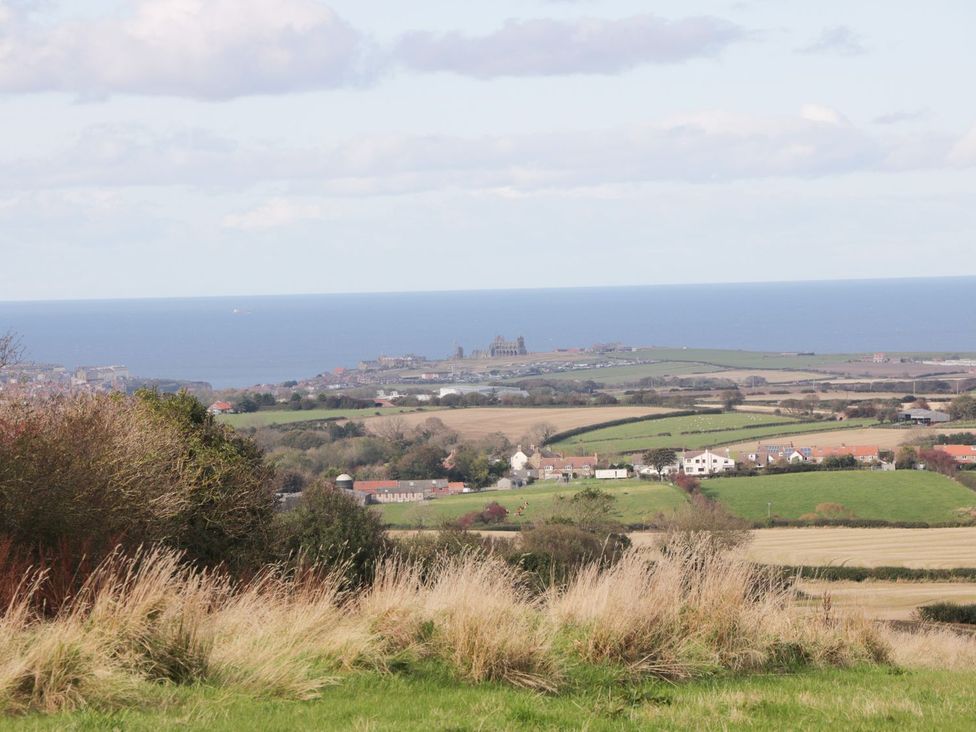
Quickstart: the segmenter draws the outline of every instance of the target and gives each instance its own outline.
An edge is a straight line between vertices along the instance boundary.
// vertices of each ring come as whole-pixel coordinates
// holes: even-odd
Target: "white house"
[[[727,455],[719,455],[708,450],[683,453],[681,457],[681,465],[685,475],[712,475],[724,472],[729,472],[735,470],[735,461]]]
[[[629,478],[629,470],[626,468],[620,468],[618,469],[599,469],[595,470],[595,478],[599,480],[624,479]]]
[[[525,469],[529,462],[529,456],[519,446],[516,452],[510,457],[510,466],[513,471],[520,471]]]

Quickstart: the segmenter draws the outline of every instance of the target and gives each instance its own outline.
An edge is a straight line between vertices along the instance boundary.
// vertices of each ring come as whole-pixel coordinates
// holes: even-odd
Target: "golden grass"
[[[648,551],[632,550],[611,568],[585,567],[565,586],[532,595],[522,573],[494,557],[470,552],[447,558],[433,571],[393,558],[382,564],[373,585],[358,592],[346,592],[335,574],[271,567],[247,584],[236,584],[220,575],[190,568],[175,553],[153,549],[131,557],[113,556],[96,571],[80,593],[52,620],[32,616],[31,593],[43,578],[29,578],[17,600],[0,615],[0,711],[11,713],[144,703],[158,684],[205,683],[255,695],[307,700],[354,668],[389,668],[423,658],[436,660],[468,682],[501,681],[543,691],[556,691],[570,665],[582,662],[617,664],[632,673],[683,679],[725,671],[745,673],[798,667],[839,667],[865,663],[944,664],[954,668],[976,668],[976,641],[937,633],[914,639],[879,627],[859,616],[840,614],[828,603],[813,609],[797,604],[794,590],[749,562],[743,553],[717,553],[704,544],[650,562]]]

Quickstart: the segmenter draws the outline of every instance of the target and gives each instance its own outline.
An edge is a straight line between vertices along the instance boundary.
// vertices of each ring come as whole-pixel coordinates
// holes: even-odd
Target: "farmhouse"
[[[231,403],[224,401],[216,401],[208,407],[208,412],[213,415],[228,414],[235,412]]]
[[[813,449],[808,447],[796,447],[791,443],[786,444],[775,444],[759,445],[756,451],[747,455],[747,459],[754,463],[759,467],[765,467],[778,462],[796,463],[810,461]]]
[[[953,444],[951,445],[935,445],[934,448],[945,452],[951,455],[958,464],[976,464],[976,445],[959,445]]]
[[[735,467],[735,462],[731,457],[719,455],[708,450],[683,453],[681,457],[681,466],[684,473],[688,475],[710,475],[733,471]]]
[[[813,460],[817,463],[823,463],[827,458],[834,457],[838,457],[853,456],[858,462],[867,464],[880,462],[880,449],[877,445],[871,446],[859,445],[861,446],[848,446],[817,448],[813,448]]]
[[[554,479],[562,477],[570,478],[575,477],[592,477],[598,461],[598,456],[594,454],[593,456],[573,457],[540,457],[539,466],[540,477],[544,479]]]

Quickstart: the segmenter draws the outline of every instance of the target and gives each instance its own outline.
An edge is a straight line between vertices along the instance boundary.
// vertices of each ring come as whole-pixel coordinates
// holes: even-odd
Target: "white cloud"
[[[322,219],[325,215],[324,207],[320,204],[303,202],[279,197],[269,200],[252,209],[236,214],[230,214],[224,217],[222,224],[225,228],[243,230],[259,230],[277,228],[288,226],[301,222]]]
[[[672,181],[705,183],[777,177],[808,178],[862,172],[945,167],[952,141],[937,135],[886,135],[856,127],[836,110],[811,104],[796,115],[760,116],[711,111],[609,129],[467,137],[443,135],[365,135],[332,147],[284,148],[239,144],[195,129],[160,135],[141,128],[97,127],[53,158],[7,161],[0,190],[84,187],[179,186],[234,189],[281,181],[320,194],[363,197],[433,190],[484,190],[506,188],[516,190],[565,189],[624,182]],[[266,219],[310,217],[317,212],[276,207],[261,212]],[[228,220],[232,226],[260,226],[261,217]]]
[[[586,18],[570,21],[551,19],[510,20],[492,34],[471,37],[458,32],[438,33],[419,31],[406,34],[400,41],[396,53],[398,59],[412,69],[424,71],[449,71],[480,78],[581,73],[614,74],[645,64],[667,64],[716,55],[729,45],[746,37],[746,30],[731,22],[717,17],[694,17],[672,21],[648,14],[613,20]]]
[[[948,160],[950,164],[961,167],[967,167],[976,165],[976,125],[971,130],[956,143],[949,152],[948,156]]]
[[[187,96],[204,99],[224,99],[246,94],[275,93],[331,88],[360,83],[371,75],[368,40],[327,7],[313,0],[138,0],[121,16],[47,23],[31,20],[27,14],[8,4],[5,23],[0,24],[0,92],[62,91],[95,98],[120,93]]]
[[[801,109],[801,117],[806,120],[819,123],[841,126],[849,125],[850,123],[844,116],[834,109],[823,105],[811,104],[806,104]]]
[[[839,25],[824,28],[816,39],[811,43],[797,50],[798,53],[809,54],[822,54],[829,53],[847,56],[853,56],[865,54],[868,49],[864,46],[861,36],[849,27]]]

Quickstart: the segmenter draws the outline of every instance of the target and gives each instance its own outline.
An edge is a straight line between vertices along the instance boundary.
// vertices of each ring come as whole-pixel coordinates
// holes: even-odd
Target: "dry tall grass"
[[[697,549],[651,562],[640,552],[628,552],[613,568],[586,567],[566,586],[539,596],[528,591],[524,576],[498,559],[471,552],[446,559],[435,573],[393,558],[381,566],[372,587],[347,595],[338,576],[272,567],[247,584],[234,584],[222,575],[191,568],[172,552],[154,549],[127,558],[118,553],[105,562],[53,620],[35,614],[31,599],[44,577],[26,577],[18,598],[0,614],[0,708],[3,712],[44,711],[126,704],[146,699],[152,684],[204,683],[240,689],[254,694],[306,699],[352,668],[391,668],[410,659],[435,659],[469,682],[500,680],[542,690],[555,690],[569,665],[580,662],[613,663],[637,673],[680,679],[722,671],[747,672],[779,668],[897,662],[916,666],[925,649],[939,648],[938,665],[976,666],[976,641],[939,635],[910,640],[855,619],[832,617],[829,606],[814,614],[796,608],[792,591],[738,555]]]

